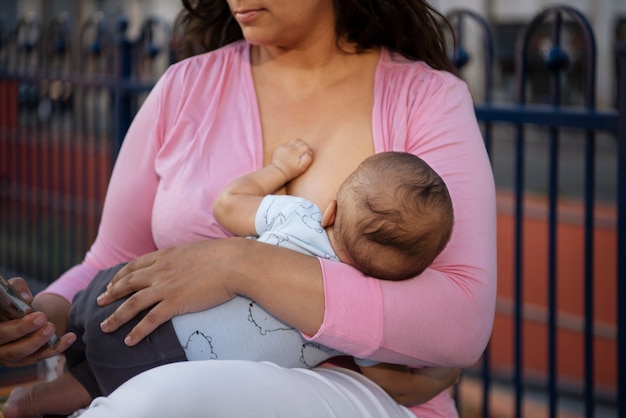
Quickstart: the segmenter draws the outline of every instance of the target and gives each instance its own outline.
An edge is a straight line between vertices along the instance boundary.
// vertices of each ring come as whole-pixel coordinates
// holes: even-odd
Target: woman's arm
[[[397,402],[403,405],[408,406],[421,404],[427,402],[448,388],[455,384],[459,380],[461,373],[461,368],[430,367],[415,369],[410,368],[406,366],[384,363],[380,363],[373,366],[363,367],[359,367],[362,373],[381,387]]]
[[[435,73],[427,83],[423,75],[413,82],[409,79],[397,92],[406,92],[407,97],[389,98],[388,109],[380,112],[393,119],[386,124],[407,131],[397,135],[389,134],[389,147],[406,150],[420,156],[438,172],[447,184],[453,203],[455,222],[451,240],[443,252],[424,273],[414,279],[398,282],[382,281],[361,277],[346,266],[322,260],[325,292],[325,319],[318,333],[310,337],[314,341],[362,358],[417,367],[430,366],[464,367],[472,365],[480,358],[491,333],[495,309],[497,251],[495,189],[492,170],[476,120],[472,99],[465,83],[447,74]],[[397,109],[397,103],[411,103],[407,111],[402,112]],[[424,88],[411,88],[413,83]]]

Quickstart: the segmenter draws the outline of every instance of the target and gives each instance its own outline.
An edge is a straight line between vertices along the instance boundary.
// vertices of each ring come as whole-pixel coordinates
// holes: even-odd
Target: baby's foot
[[[5,418],[35,418],[41,416],[35,410],[35,401],[32,395],[32,391],[30,388],[16,387],[11,393],[2,409],[2,413]]]

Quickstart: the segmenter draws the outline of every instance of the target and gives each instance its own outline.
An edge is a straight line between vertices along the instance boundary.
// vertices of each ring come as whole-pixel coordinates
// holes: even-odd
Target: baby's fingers
[[[312,151],[308,151],[301,154],[298,163],[298,165],[301,170],[305,170],[309,167],[313,160],[313,155]]]

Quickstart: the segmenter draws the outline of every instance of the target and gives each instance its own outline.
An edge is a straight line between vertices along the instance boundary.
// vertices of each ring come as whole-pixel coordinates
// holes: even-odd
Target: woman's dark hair
[[[445,28],[452,34],[450,26],[445,17],[428,4],[427,0],[333,0],[336,17],[336,33],[357,45],[357,52],[362,52],[371,48],[383,46],[412,60],[423,60],[433,68],[455,72],[448,58]],[[231,42],[242,39],[243,35],[238,24],[233,17],[225,0],[182,0],[184,8],[180,15],[177,24],[182,27],[181,55],[184,57],[216,49]]]

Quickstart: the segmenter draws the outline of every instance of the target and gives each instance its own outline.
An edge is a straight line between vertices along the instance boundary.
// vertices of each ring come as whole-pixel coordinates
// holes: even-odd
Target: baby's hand
[[[313,151],[306,142],[301,139],[295,139],[281,145],[275,150],[273,155],[272,164],[279,168],[287,178],[288,181],[298,176],[308,169],[313,159]]]

